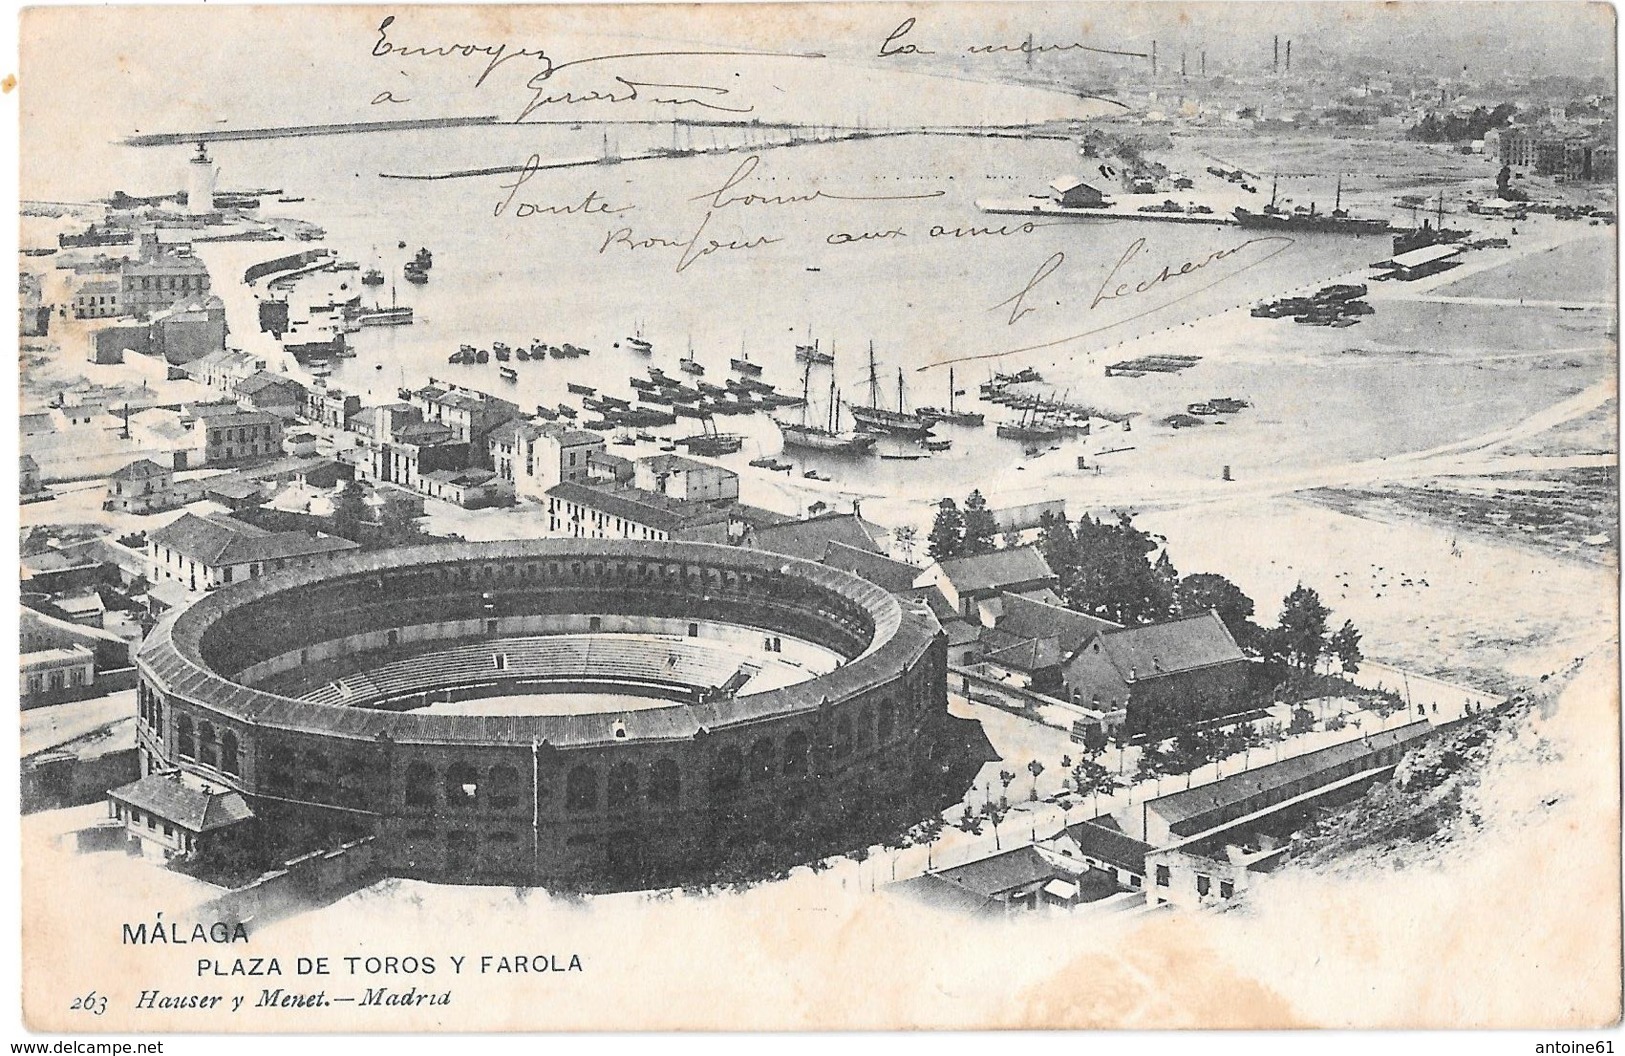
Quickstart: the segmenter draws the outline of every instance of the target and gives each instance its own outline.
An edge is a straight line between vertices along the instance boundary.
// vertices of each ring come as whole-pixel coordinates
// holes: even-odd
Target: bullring
[[[945,647],[929,610],[827,566],[741,548],[699,543],[550,540],[447,544],[351,555],[218,590],[159,625],[137,656],[142,773],[177,767],[244,794],[263,826],[375,837],[391,874],[462,883],[656,883],[723,855],[732,840],[760,840],[764,823],[827,832],[859,804],[898,798],[934,763],[945,709]]]

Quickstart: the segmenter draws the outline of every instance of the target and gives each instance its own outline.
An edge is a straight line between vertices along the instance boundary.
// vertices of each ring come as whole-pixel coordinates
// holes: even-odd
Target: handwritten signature
[[[1012,326],[1027,314],[1037,310],[1024,304],[1027,295],[1052,274],[1065,262],[1064,252],[1056,251],[1040,265],[1023,288],[1013,296],[993,306],[988,310],[993,311],[1008,305],[1012,308],[1007,324]]]
[[[1120,271],[1132,261],[1145,247],[1145,237],[1138,238],[1132,241],[1115,265],[1111,268],[1089,306],[1092,310],[1104,302],[1146,293],[1160,285],[1202,270],[1214,263],[1231,257],[1256,244],[1282,242],[1291,245],[1295,241],[1287,236],[1262,236],[1248,239],[1234,246],[1214,251],[1197,261],[1187,260],[1177,266],[1165,265],[1153,276],[1136,283],[1120,282],[1113,285]]]

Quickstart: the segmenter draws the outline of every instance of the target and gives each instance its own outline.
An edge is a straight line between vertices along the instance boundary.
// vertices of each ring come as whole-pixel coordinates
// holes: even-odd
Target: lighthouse
[[[198,142],[198,154],[190,160],[188,168],[187,197],[187,213],[194,215],[203,215],[213,211],[216,176],[216,170],[206,151],[206,145],[202,142]]]

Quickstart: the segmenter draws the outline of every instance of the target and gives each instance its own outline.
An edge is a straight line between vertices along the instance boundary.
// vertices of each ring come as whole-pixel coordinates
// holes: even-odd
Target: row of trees
[[[1467,142],[1482,139],[1488,130],[1508,127],[1516,111],[1516,107],[1508,102],[1489,109],[1481,106],[1464,115],[1449,113],[1441,114],[1429,111],[1419,123],[1407,130],[1406,134],[1409,138],[1426,142]]]
[[[943,498],[938,505],[938,510],[927,540],[927,555],[934,560],[988,553],[997,549],[998,527],[985,499],[978,490],[974,490],[965,499],[963,509],[950,498]]]

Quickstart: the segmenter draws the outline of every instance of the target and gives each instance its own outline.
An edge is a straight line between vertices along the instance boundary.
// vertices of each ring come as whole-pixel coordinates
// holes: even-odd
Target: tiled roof
[[[1120,629],[1120,624],[1062,607],[1032,600],[1025,596],[1006,592],[1003,596],[1003,613],[996,623],[999,629],[1023,637],[1032,638],[1048,636],[1058,636],[1062,650],[1068,654],[1075,653],[1080,646],[1098,632]]]
[[[1146,806],[1173,825],[1241,803],[1253,797],[1294,783],[1376,751],[1391,747],[1402,747],[1433,732],[1433,725],[1424,719],[1399,727],[1367,734],[1349,741],[1251,769],[1213,783],[1151,799]]]
[[[1067,827],[1065,831],[1078,845],[1083,854],[1139,875],[1145,875],[1145,855],[1153,849],[1150,845],[1127,835],[1118,830],[1100,825],[1093,822],[1085,821]]]
[[[1047,859],[1032,846],[1024,846],[1016,849],[949,869],[937,871],[937,875],[977,895],[990,897],[1054,877],[1062,872],[1061,868]]]
[[[254,813],[240,794],[230,790],[206,791],[186,785],[176,774],[152,774],[108,792],[109,796],[134,808],[148,812],[197,835],[254,818]]]
[[[357,549],[357,544],[338,537],[315,537],[302,532],[271,533],[252,525],[226,517],[206,518],[187,513],[149,535],[149,543],[174,550],[206,566],[212,567],[307,556]]]
[[[1100,639],[1107,656],[1122,675],[1140,680],[1227,663],[1244,661],[1244,656],[1220,618],[1211,612],[1161,624],[1101,632]]]
[[[727,519],[727,510],[704,503],[678,499],[635,487],[593,486],[567,481],[553,486],[545,493],[550,497],[578,504],[610,516],[617,517],[658,530],[670,532],[687,527]]]
[[[986,554],[950,558],[938,562],[942,572],[958,593],[991,590],[1053,577],[1053,573],[1037,547],[1025,546],[1010,549],[996,550]]]
[[[656,475],[674,472],[689,472],[717,468],[703,462],[677,454],[663,453],[638,459],[639,464],[647,468]]]
[[[490,471],[475,469],[464,469],[460,470],[444,469],[424,474],[425,478],[446,484],[453,484],[466,487],[482,485],[496,479],[496,474]]]
[[[947,636],[949,646],[961,646],[978,640],[980,633],[980,628],[966,620],[954,618],[941,620],[941,625]]]
[[[928,906],[961,913],[978,913],[1002,909],[994,901],[933,873],[926,873],[921,875],[890,884],[886,889]]]
[[[235,390],[239,395],[248,396],[273,387],[285,388],[290,387],[302,394],[305,390],[303,385],[295,380],[262,371],[236,382]]]
[[[1058,666],[1063,661],[1063,654],[1056,637],[1048,636],[1041,638],[1026,639],[1015,645],[985,654],[987,660],[1019,671],[1034,672]]]
[[[881,550],[877,543],[878,529],[855,514],[830,513],[807,519],[790,521],[777,525],[756,528],[748,540],[753,548],[814,561],[822,561],[831,543],[838,542],[857,549],[879,554]]]
[[[167,275],[182,273],[200,273],[207,274],[207,268],[204,262],[197,257],[165,254],[152,261],[129,263],[125,265],[122,272],[124,276]]]
[[[164,475],[169,472],[148,459],[143,458],[134,461],[114,472],[110,477],[114,480],[139,480]]]
[[[838,541],[831,541],[823,557],[823,563],[859,576],[895,593],[908,592],[921,570],[917,567],[868,550],[854,547]]]

